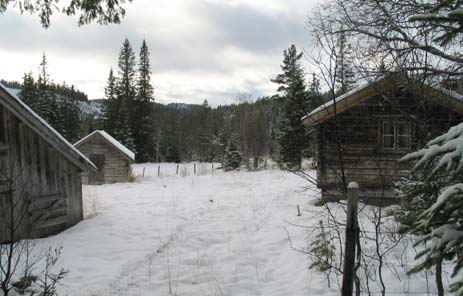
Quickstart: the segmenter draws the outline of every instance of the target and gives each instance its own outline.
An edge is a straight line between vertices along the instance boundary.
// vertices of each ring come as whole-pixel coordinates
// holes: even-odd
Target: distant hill
[[[68,100],[77,101],[79,107],[81,112],[84,114],[89,114],[94,115],[98,118],[101,114],[102,110],[103,99],[89,100],[82,101],[75,98],[69,97],[60,93],[57,93],[56,96],[58,100]],[[20,88],[10,87],[6,86],[7,90],[11,93],[19,97],[21,89]]]
[[[82,113],[95,115],[96,118],[100,117],[102,112],[103,106],[102,107],[104,99],[95,99],[97,100],[93,100],[83,101],[79,102],[79,106]]]

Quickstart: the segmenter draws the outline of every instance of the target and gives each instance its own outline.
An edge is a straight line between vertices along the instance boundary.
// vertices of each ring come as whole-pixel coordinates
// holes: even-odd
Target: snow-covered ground
[[[157,164],[135,165],[134,172],[140,176],[145,169],[145,176],[135,182],[96,186],[84,186],[86,220],[58,235],[37,241],[39,247],[62,246],[63,250],[59,266],[71,270],[60,288],[60,295],[170,295],[237,295],[339,295],[339,290],[335,282],[329,289],[322,275],[308,268],[310,262],[307,255],[292,249],[288,239],[288,229],[294,247],[307,248],[307,237],[313,236],[314,230],[295,226],[290,224],[318,226],[320,208],[312,206],[310,202],[318,196],[317,190],[308,188],[304,180],[290,173],[274,170],[254,172],[228,172],[212,171],[212,165],[197,165],[198,175],[191,174],[192,164],[182,166],[185,173],[176,174],[176,165],[161,164],[159,178]],[[422,283],[426,280],[400,282],[392,274],[386,274],[387,284],[394,287],[389,291],[404,291],[404,284],[423,292]],[[296,205],[301,205],[302,216],[297,216]],[[337,215],[345,215],[341,210]]]

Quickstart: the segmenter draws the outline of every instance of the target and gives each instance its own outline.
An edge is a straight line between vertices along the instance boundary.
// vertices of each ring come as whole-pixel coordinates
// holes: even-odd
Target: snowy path
[[[85,186],[86,208],[99,211],[97,215],[54,237],[41,240],[41,244],[63,245],[62,266],[72,271],[64,282],[60,293],[74,295],[168,295],[169,291],[174,295],[307,295],[309,282],[308,257],[291,249],[284,228],[284,219],[296,219],[296,204],[308,204],[307,191],[303,192],[304,181],[289,173],[273,170],[253,173],[216,173],[212,175],[162,178],[147,177],[136,183],[126,183],[98,186]],[[310,290],[315,293],[321,285],[316,275],[314,285]]]

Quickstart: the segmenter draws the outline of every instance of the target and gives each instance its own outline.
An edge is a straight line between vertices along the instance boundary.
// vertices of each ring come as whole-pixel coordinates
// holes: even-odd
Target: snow
[[[5,87],[5,88],[10,94],[14,94],[13,95],[18,97],[21,90],[22,89],[14,88]]]
[[[441,194],[440,194],[437,200],[428,211],[430,212],[434,212],[438,210],[439,208],[444,207],[447,202],[449,202],[449,199],[453,196],[459,194],[461,195],[463,192],[463,184],[460,183],[447,187]]]
[[[130,150],[110,135],[104,131],[102,130],[96,130],[80,140],[73,145],[76,147],[80,145],[95,135],[98,134],[105,138],[105,139],[115,147],[121,152],[128,157],[133,161],[135,161],[135,154]]]
[[[419,159],[413,168],[416,169],[427,164],[436,157],[440,157],[432,172],[433,173],[437,172],[439,169],[443,168],[447,171],[453,174],[463,169],[463,122],[450,128],[448,132],[428,142],[425,148],[422,149],[404,156],[400,161],[406,161]]]
[[[98,119],[101,115],[102,111],[102,102],[99,100],[90,100],[86,101],[78,101],[78,104],[80,109],[82,113],[87,114],[94,114]]]
[[[382,79],[382,78],[372,81],[366,82],[355,88],[337,97],[333,100],[330,100],[311,111],[308,115],[305,116],[301,119],[303,120],[312,116],[328,108],[336,103],[337,104],[343,101],[347,98],[356,93],[368,87],[373,83],[378,81]]]
[[[88,166],[93,167],[96,171],[97,167],[83,154],[78,150],[70,143],[59,133],[50,125],[37,114],[35,112],[13,93],[12,93],[4,86],[0,82],[0,88],[2,88],[11,95],[11,96],[20,106],[20,107],[24,109],[31,114],[34,119],[41,125],[48,129],[51,134],[56,137],[69,148],[69,151],[77,154],[79,158],[86,162]]]
[[[367,81],[355,88],[337,97],[333,100],[330,100],[311,111],[310,113],[302,118],[304,120],[311,117],[320,112],[324,110],[328,110],[329,107],[335,104],[339,104],[354,94],[360,91],[369,87],[373,84],[387,78],[383,76],[381,76],[375,79]],[[427,86],[436,90],[449,97],[460,102],[463,102],[463,96],[455,91],[449,90],[440,86],[430,85],[432,84],[426,84]]]
[[[358,189],[359,187],[358,183],[354,182],[350,182],[348,185],[348,189]]]
[[[186,174],[176,174],[176,164],[139,164],[134,166],[134,173],[139,176],[145,172],[145,178],[141,177],[135,182],[100,185],[87,185],[83,187],[85,215],[85,220],[73,227],[55,236],[35,241],[40,249],[50,246],[63,246],[62,256],[58,266],[71,270],[59,289],[60,295],[280,295],[340,295],[335,281],[329,289],[322,274],[308,268],[310,264],[309,256],[292,248],[306,250],[310,240],[316,233],[313,228],[305,228],[297,225],[318,226],[320,219],[326,219],[322,214],[323,208],[312,205],[311,201],[319,197],[319,192],[294,174],[278,170],[251,172],[230,172],[212,171],[212,164],[195,164],[202,175],[192,175],[193,164],[180,164],[180,170],[186,170]],[[400,293],[405,290],[423,292],[426,286],[424,276],[407,278],[404,264],[411,263],[401,260],[394,268],[394,272],[386,271],[384,277],[391,293]],[[331,213],[340,219],[345,219],[345,206],[331,207]],[[394,257],[404,254],[403,248],[397,248],[388,259],[391,263]],[[361,205],[359,210],[361,214],[372,208]],[[296,216],[298,204],[303,216]],[[370,244],[364,246],[366,251],[375,246]],[[366,228],[370,227],[364,221],[359,224]],[[373,286],[373,291],[377,291],[379,285]],[[156,176],[160,165],[160,177]]]

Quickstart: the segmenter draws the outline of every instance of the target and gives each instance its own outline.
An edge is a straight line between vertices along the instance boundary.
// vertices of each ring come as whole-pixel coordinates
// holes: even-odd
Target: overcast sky
[[[315,0],[134,0],[132,4],[126,4],[127,14],[120,25],[102,26],[95,24],[78,27],[75,18],[55,14],[52,18],[51,26],[47,31],[41,27],[37,16],[21,15],[13,8],[0,16],[0,27],[2,31],[2,41],[0,45],[0,78],[20,81],[25,72],[32,71],[36,77],[43,51],[47,55],[51,77],[56,83],[64,81],[87,93],[91,99],[103,97],[105,84],[111,66],[117,70],[117,57],[124,39],[128,38],[137,56],[143,39],[146,39],[150,52],[156,101],[163,103],[173,102],[200,103],[206,98],[212,105],[231,103],[241,94],[247,93],[255,97],[275,94],[276,86],[269,80],[279,73],[283,50],[293,43],[300,49],[308,47],[308,39],[305,27],[305,20]]]

